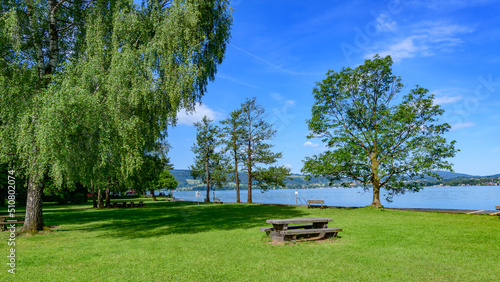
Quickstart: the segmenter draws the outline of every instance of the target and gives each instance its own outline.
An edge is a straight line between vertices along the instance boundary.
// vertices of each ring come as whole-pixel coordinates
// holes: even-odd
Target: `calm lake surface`
[[[392,203],[387,202],[384,195],[385,191],[381,191],[381,199],[382,203],[385,207],[396,208],[425,208],[448,209],[494,210],[496,206],[500,205],[500,186],[474,186],[472,187],[427,187],[417,193],[408,193],[399,196],[395,196]],[[305,204],[306,200],[313,200],[320,199],[324,200],[326,205],[335,206],[343,206],[358,207],[370,205],[372,200],[372,190],[370,189],[365,192],[362,188],[319,188],[315,189],[300,189],[296,190],[292,189],[270,190],[263,193],[259,189],[252,190],[253,202],[260,203],[296,204],[296,197],[295,192],[297,191],[298,204]],[[195,191],[175,191],[173,194],[174,197],[186,200],[203,202],[206,196],[206,191],[200,191],[201,195],[198,199],[195,195]],[[232,190],[215,191],[215,197],[220,199],[224,202],[236,202],[236,191]],[[240,193],[242,202],[246,202],[247,198],[247,190],[241,190]],[[214,192],[210,191],[210,199],[213,198]]]

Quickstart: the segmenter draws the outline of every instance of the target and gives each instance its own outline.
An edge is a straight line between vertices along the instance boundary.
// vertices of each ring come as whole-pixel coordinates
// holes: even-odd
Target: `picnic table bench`
[[[219,201],[221,200],[217,198],[213,198],[213,203],[223,204],[223,202]]]
[[[22,224],[26,221],[22,220],[23,221],[15,220],[6,220],[8,221],[4,221],[0,222],[0,230],[3,231],[7,229],[7,225],[11,225],[12,224],[16,225],[18,224]]]
[[[288,226],[288,230],[295,229],[313,229],[313,225],[311,224],[308,224],[304,225],[290,225]],[[274,228],[272,227],[262,227],[264,228],[260,228],[260,231],[266,232],[266,233],[268,236],[270,232],[274,231]]]
[[[26,222],[23,220],[16,220],[11,218],[23,217],[24,219],[25,215],[26,214],[14,214],[14,216],[8,215],[4,215],[0,216],[0,231],[6,230],[7,225],[13,224],[15,225],[20,224]]]
[[[129,202],[129,203],[125,201],[125,202],[118,203],[120,202],[114,202],[109,205],[105,205],[106,208],[118,208],[135,207],[140,207],[144,206],[144,205],[143,201],[141,201],[137,204],[134,203],[136,202]]]
[[[500,206],[495,206],[496,210],[500,210]]]
[[[139,206],[141,205],[139,204],[143,202],[141,201],[137,206],[134,201],[129,203],[125,201],[120,203],[116,202],[112,203],[109,207],[116,208],[123,208]]]
[[[309,208],[313,208],[315,206],[320,205],[320,208],[325,208],[328,206],[324,205],[324,200],[307,200],[308,209]]]
[[[305,238],[318,237],[318,239],[328,238],[337,236],[338,232],[342,231],[342,229],[336,228],[328,228],[328,222],[333,220],[330,218],[325,218],[318,217],[314,218],[303,218],[281,219],[274,219],[268,220],[265,222],[273,224],[273,227],[260,228],[260,230],[265,232],[270,236],[273,241],[281,242],[294,240],[300,238]],[[296,222],[303,225],[288,225],[291,224],[296,224]],[[308,224],[302,224],[307,222]]]

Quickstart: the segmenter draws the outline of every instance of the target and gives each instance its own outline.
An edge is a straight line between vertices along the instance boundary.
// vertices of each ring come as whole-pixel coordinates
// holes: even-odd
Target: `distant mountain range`
[[[437,181],[437,179],[426,176],[423,180],[431,184],[445,183],[451,181],[456,182],[462,180],[472,179],[495,178],[500,177],[500,174],[497,174],[489,176],[476,176],[467,174],[442,171],[438,171],[437,174],[444,179],[441,181]],[[291,174],[293,180],[287,180],[287,188],[291,189],[302,188],[307,188],[324,187],[329,186],[329,181],[322,178],[314,178],[310,181],[305,180],[305,176],[298,174]],[[178,189],[187,189],[192,190],[203,189],[204,186],[200,180],[194,180],[191,176],[189,170],[177,169],[170,171],[178,182],[179,182]],[[247,174],[243,172],[239,173],[240,187],[244,190],[248,181]],[[229,183],[224,189],[234,189],[236,185],[234,181]]]
[[[441,171],[437,171],[439,172],[435,172],[439,175],[445,180],[460,178],[496,178],[500,177],[500,174],[491,175],[487,176],[479,176],[471,175],[460,173],[456,173]]]
[[[171,172],[174,177],[179,183],[178,188],[197,189],[204,187],[200,180],[194,180],[191,176],[189,170],[174,169]],[[305,180],[305,175],[293,174],[291,176],[294,180],[287,180],[287,188],[301,188],[305,185],[309,187],[323,187],[328,185],[329,181],[325,179],[319,178],[314,178],[310,181]],[[240,187],[245,187],[248,181],[248,177],[246,173],[241,172],[237,175],[239,176]],[[223,188],[227,189],[233,189],[237,186],[234,181],[230,181],[226,187]]]

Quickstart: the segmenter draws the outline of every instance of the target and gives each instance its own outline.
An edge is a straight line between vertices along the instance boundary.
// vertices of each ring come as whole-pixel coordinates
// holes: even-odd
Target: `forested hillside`
[[[500,185],[499,180],[500,182],[500,174],[489,176],[475,176],[459,173],[446,172],[442,171],[436,173],[444,179],[440,180],[429,177],[427,177],[422,180],[415,180],[424,182],[424,186],[441,185],[441,184],[450,186],[469,185]],[[305,176],[298,174],[291,174],[292,180],[287,180],[287,185],[286,189],[298,189],[309,188],[328,187],[330,186],[328,180],[320,178],[314,178],[310,181],[305,180]],[[178,190],[201,190],[206,188],[199,180],[194,180],[191,176],[189,170],[175,169],[171,171],[175,178],[179,183]],[[246,173],[242,172],[239,174],[240,184],[240,188],[245,189],[248,179]],[[224,187],[224,190],[230,190],[235,189],[236,185],[234,180]],[[362,186],[358,183],[353,183],[352,186],[357,187]],[[333,187],[340,187],[340,184],[334,184]]]

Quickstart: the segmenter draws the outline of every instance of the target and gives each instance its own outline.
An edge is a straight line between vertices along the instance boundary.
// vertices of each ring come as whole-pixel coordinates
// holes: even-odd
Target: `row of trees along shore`
[[[401,78],[392,73],[392,60],[390,56],[382,58],[377,55],[354,69],[342,68],[339,72],[329,71],[325,80],[318,82],[313,91],[315,102],[312,108],[312,117],[307,122],[310,132],[308,139],[319,138],[325,145],[326,149],[323,153],[305,158],[302,170],[306,178],[323,177],[329,180],[331,185],[337,181],[348,187],[354,181],[373,189],[372,206],[381,207],[380,192],[382,188],[388,191],[388,201],[395,195],[407,192],[418,192],[423,186],[424,181],[414,181],[429,176],[442,179],[436,172],[440,170],[452,171],[452,165],[448,160],[456,155],[455,141],[448,143],[443,135],[452,128],[446,123],[439,124],[438,119],[445,111],[434,102],[434,97],[427,89],[417,86],[401,97],[401,93],[405,87]],[[246,101],[225,120],[221,122],[223,126],[222,131],[206,117],[196,125],[198,132],[193,151],[196,155],[195,163],[191,168],[193,178],[202,178],[207,188],[207,202],[210,187],[220,187],[227,182],[227,170],[234,171],[239,202],[238,164],[247,169],[248,179],[248,203],[252,202],[251,189],[254,184],[265,190],[270,186],[286,186],[285,181],[289,176],[290,170],[285,167],[270,166],[266,168],[256,167],[256,163],[271,164],[281,157],[281,153],[272,153],[269,149],[273,146],[264,142],[277,132],[263,119],[264,109],[255,103],[255,98]],[[226,160],[226,151],[233,161],[231,166]],[[225,144],[224,149],[218,150],[220,144]]]
[[[266,142],[270,140],[277,134],[272,124],[267,123],[264,107],[256,103],[256,98],[251,98],[242,103],[240,108],[232,111],[226,119],[220,122],[222,127],[214,125],[213,121],[205,116],[202,121],[194,123],[197,130],[196,141],[192,148],[195,157],[194,164],[189,167],[192,177],[205,183],[207,191],[206,202],[210,201],[209,190],[216,188],[222,188],[229,180],[228,174],[232,174],[236,185],[236,192],[237,202],[241,203],[239,190],[240,182],[238,177],[240,168],[246,170],[248,179],[247,186],[248,190],[247,203],[252,203],[252,187],[258,187],[264,191],[272,187],[284,187],[286,179],[290,179],[290,168],[283,166],[273,166],[282,155],[282,153],[273,153],[270,149],[274,146]],[[258,164],[268,165],[260,168]]]
[[[25,222],[20,232],[36,232],[44,229],[42,201],[43,181],[47,176],[58,186],[74,187],[73,182],[98,190],[129,181],[149,163],[148,156],[160,156],[164,150],[167,126],[175,124],[177,111],[182,108],[192,109],[205,93],[208,81],[214,80],[218,65],[222,62],[230,36],[232,17],[228,0],[142,1],[140,5],[128,0],[51,0],[47,1],[3,1],[0,7],[0,163],[8,165],[10,171],[15,170],[17,179],[26,179],[28,188]]]

